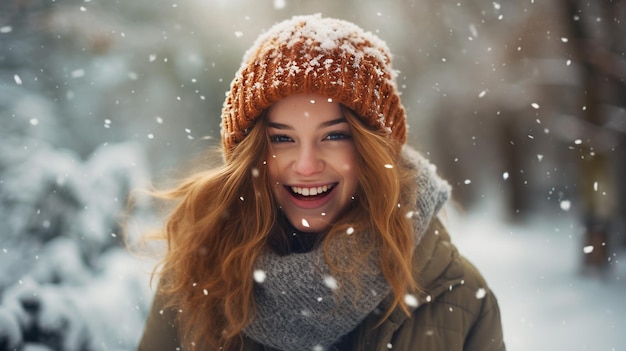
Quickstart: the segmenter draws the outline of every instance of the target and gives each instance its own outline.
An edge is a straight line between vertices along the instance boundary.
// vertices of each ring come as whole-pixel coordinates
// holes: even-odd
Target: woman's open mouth
[[[327,185],[311,187],[289,186],[285,186],[292,196],[300,200],[311,201],[320,199],[325,197],[329,195],[332,191],[337,183],[327,184]]]

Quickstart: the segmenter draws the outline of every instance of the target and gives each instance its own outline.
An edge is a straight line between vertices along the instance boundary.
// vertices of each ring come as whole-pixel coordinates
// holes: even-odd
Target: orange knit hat
[[[223,106],[221,128],[223,147],[227,153],[246,136],[247,131],[263,111],[283,97],[301,93],[314,93],[331,98],[354,111],[367,127],[388,133],[402,144],[406,141],[406,117],[395,83],[396,72],[391,68],[391,55],[385,42],[374,35],[347,21],[323,17],[318,14],[307,16],[297,16],[276,24],[260,36],[244,56],[242,65],[236,74]]]

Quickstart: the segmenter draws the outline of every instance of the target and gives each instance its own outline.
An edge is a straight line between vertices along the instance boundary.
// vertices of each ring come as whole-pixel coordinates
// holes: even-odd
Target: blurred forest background
[[[583,233],[578,252],[583,271],[603,275],[626,242],[626,0],[535,0],[496,1],[488,0],[345,0],[341,1],[265,0],[0,0],[0,350],[131,350],[137,342],[152,295],[146,279],[150,266],[140,264],[123,249],[121,223],[130,191],[153,182],[162,185],[200,161],[203,151],[219,142],[219,119],[222,101],[243,54],[259,33],[278,21],[299,14],[317,13],[347,19],[380,36],[389,44],[399,76],[398,83],[409,118],[409,142],[424,152],[454,186],[454,198],[465,212],[491,202],[501,209],[497,214],[514,223],[525,223],[572,213]],[[136,203],[132,215],[152,224],[158,224],[148,203]]]

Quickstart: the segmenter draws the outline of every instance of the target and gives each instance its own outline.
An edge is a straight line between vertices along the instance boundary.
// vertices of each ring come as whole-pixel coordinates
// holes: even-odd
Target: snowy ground
[[[471,260],[483,273],[498,297],[501,307],[507,351],[534,350],[582,350],[605,351],[626,350],[626,264],[623,249],[613,255],[610,273],[602,277],[581,274],[582,249],[581,230],[571,216],[565,215],[560,218],[545,218],[533,220],[531,224],[513,225],[494,220],[494,211],[477,210],[462,218],[452,216],[450,223],[453,232],[453,239],[463,254]]]

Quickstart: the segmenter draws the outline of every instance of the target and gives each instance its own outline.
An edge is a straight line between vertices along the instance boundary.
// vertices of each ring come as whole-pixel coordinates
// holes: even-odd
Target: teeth
[[[326,192],[332,188],[332,185],[323,185],[325,186],[311,187],[310,188],[304,187],[298,187],[292,186],[291,189],[294,193],[304,196],[313,196]]]

